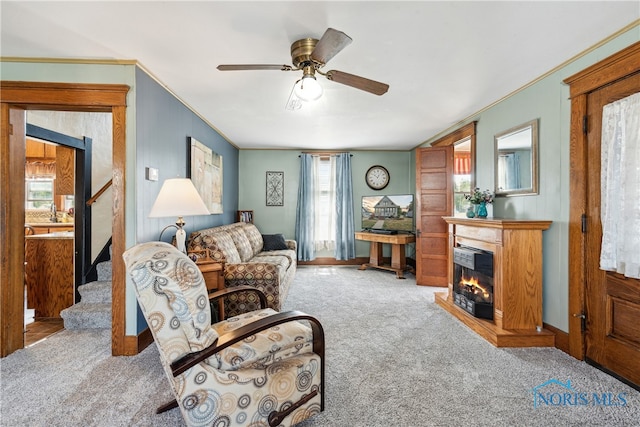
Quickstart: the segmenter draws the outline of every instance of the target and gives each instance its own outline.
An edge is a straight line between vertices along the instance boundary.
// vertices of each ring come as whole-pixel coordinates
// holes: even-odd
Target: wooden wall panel
[[[447,233],[448,228],[446,222],[442,221],[442,217],[440,215],[434,216],[429,216],[425,215],[421,217],[421,227],[422,233],[429,234]]]
[[[432,172],[426,173],[421,173],[421,188],[427,191],[436,190],[442,190],[447,188],[449,177],[446,173]]]

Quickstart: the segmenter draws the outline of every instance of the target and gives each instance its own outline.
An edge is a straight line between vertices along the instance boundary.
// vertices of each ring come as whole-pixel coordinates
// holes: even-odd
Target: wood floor
[[[24,333],[24,346],[25,348],[35,344],[60,331],[64,329],[63,319],[59,317],[55,318],[46,318],[42,317],[35,320],[35,309],[29,309],[27,305],[27,293],[25,288],[25,290]]]
[[[46,338],[51,335],[64,329],[63,320],[59,318],[47,318],[45,319],[41,319],[25,325],[24,346],[27,347],[32,345]]]

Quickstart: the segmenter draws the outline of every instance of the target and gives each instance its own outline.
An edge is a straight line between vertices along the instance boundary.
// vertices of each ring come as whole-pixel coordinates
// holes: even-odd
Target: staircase
[[[63,310],[60,314],[64,321],[64,327],[69,330],[86,329],[110,329],[112,320],[112,276],[111,261],[105,261],[97,265],[98,280],[78,287],[81,297],[79,302],[68,308]]]

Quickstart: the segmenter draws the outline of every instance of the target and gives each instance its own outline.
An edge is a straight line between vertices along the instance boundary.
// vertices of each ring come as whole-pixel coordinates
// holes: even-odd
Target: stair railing
[[[90,206],[95,203],[100,196],[113,184],[113,179],[110,179],[100,190],[86,202],[86,206]]]

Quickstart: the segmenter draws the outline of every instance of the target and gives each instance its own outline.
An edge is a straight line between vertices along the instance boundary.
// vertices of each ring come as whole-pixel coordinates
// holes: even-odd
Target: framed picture
[[[266,173],[266,206],[284,206],[284,172],[268,171]]]
[[[216,153],[211,149],[191,136],[189,139],[191,152],[190,167],[190,177],[193,183],[209,210],[211,214],[223,214],[223,161],[222,156]]]

